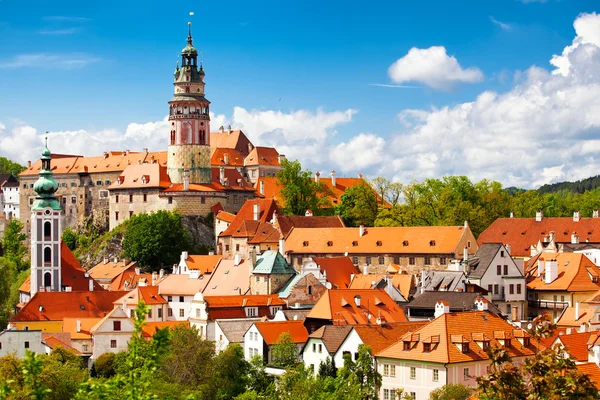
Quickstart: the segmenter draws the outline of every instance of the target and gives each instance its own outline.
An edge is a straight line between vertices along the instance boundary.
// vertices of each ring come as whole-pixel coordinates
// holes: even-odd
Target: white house
[[[245,319],[226,319],[216,320],[214,325],[215,331],[214,335],[215,345],[215,349],[217,354],[226,348],[230,343],[237,343],[244,347],[244,335],[255,322],[261,321],[261,318],[247,318]]]
[[[352,326],[348,325],[325,325],[310,334],[307,341],[302,350],[302,357],[304,364],[308,367],[312,367],[314,372],[317,374],[320,364],[330,358],[333,360],[339,348],[352,330]],[[344,365],[336,363],[335,366],[339,368]]]
[[[128,314],[121,306],[117,306],[93,327],[91,330],[93,349],[91,358],[95,360],[102,354],[109,352],[116,353],[127,349],[128,343],[134,331],[134,322],[130,319]]]
[[[20,217],[19,183],[12,175],[4,175],[0,177],[0,210],[7,220],[14,218],[19,219]]]
[[[244,352],[246,360],[251,360],[254,356],[258,355],[262,356],[264,361],[269,364],[272,360],[272,355],[271,348],[278,340],[283,333],[289,333],[297,346],[299,355],[308,337],[308,333],[302,321],[270,321],[268,322],[255,322],[247,331],[244,335]]]
[[[190,255],[187,251],[183,251],[180,257],[180,263],[173,265],[173,274],[185,274],[189,275],[191,279],[196,279],[204,275],[212,273],[223,257],[222,255],[216,255],[212,254],[206,255]]]
[[[168,307],[166,321],[184,321],[190,319],[192,311],[192,302],[195,294],[203,291],[210,278],[201,275],[193,279],[192,274],[183,273],[185,274],[175,274],[169,275],[162,281],[158,284],[158,292],[162,297],[166,299],[168,303]]]
[[[35,353],[42,354],[46,353],[46,347],[42,340],[42,330],[6,330],[1,332],[0,333],[0,357],[10,354],[14,354],[20,358],[24,357],[27,350]]]
[[[140,300],[151,309],[146,317],[146,322],[162,322],[167,320],[167,300],[158,293],[158,286],[139,286],[132,290],[114,302],[116,308],[121,307],[128,317],[132,317],[137,306]]]

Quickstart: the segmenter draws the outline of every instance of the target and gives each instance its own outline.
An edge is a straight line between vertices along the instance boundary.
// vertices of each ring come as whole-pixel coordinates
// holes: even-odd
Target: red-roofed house
[[[272,362],[272,348],[276,343],[283,333],[288,333],[291,337],[293,341],[297,346],[299,355],[301,350],[308,338],[308,333],[302,321],[269,321],[265,322],[257,322],[252,325],[244,335],[244,346],[245,356],[247,360],[251,360],[255,355],[261,355],[267,364]]]
[[[149,313],[146,317],[146,322],[161,322],[167,320],[167,316],[168,302],[163,296],[159,294],[159,286],[138,286],[137,288],[130,291],[113,302],[115,307],[121,307],[127,314],[131,318],[139,302],[143,302],[145,305],[150,307]]]
[[[256,183],[260,177],[275,177],[279,171],[283,170],[281,163],[285,156],[278,153],[276,149],[271,147],[265,147],[257,146],[248,154],[244,160],[245,173],[251,183]]]

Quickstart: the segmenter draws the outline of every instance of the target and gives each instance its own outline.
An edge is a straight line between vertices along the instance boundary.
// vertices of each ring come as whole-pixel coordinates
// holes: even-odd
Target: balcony
[[[561,310],[568,307],[569,303],[568,302],[545,300],[529,300],[527,305],[531,308],[539,308],[552,309]]]

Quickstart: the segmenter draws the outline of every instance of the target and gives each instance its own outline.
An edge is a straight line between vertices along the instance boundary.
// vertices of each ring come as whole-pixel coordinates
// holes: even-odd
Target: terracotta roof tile
[[[600,390],[600,367],[592,361],[587,363],[581,364],[576,365],[578,371],[588,376],[593,383],[595,384],[596,388]]]
[[[212,150],[212,148],[235,149],[244,155],[250,154],[249,145],[252,146],[251,142],[241,130],[234,130],[228,131],[226,128],[223,132],[219,131],[213,132],[210,133],[210,146]]]
[[[211,148],[211,166],[240,167],[244,167],[244,155],[238,151],[234,149],[218,148]]]
[[[533,264],[529,265],[527,273],[528,277],[527,287],[531,290],[565,290],[571,292],[575,292],[596,291],[600,290],[600,282],[593,282],[590,273],[595,274],[600,274],[600,268],[598,267],[584,255],[580,253],[543,253],[542,257],[538,258]],[[558,278],[549,284],[545,284],[545,274],[537,275],[537,269],[541,259],[545,264],[552,259],[556,259],[558,266]]]
[[[128,270],[117,276],[117,278],[112,281],[109,287],[109,290],[114,291],[123,291],[135,289],[142,282],[147,285],[152,285],[152,274],[148,273],[144,273],[136,274],[135,268],[134,270]]]
[[[236,217],[236,215],[225,211],[220,211],[216,216],[217,219],[225,221],[231,223]]]
[[[167,188],[171,185],[171,182],[167,172],[166,166],[163,166],[157,163],[151,164],[146,163],[142,164],[135,164],[127,166],[119,176],[116,182],[114,182],[107,188],[110,190],[116,190],[138,188],[158,188],[162,189]]]
[[[204,291],[209,279],[208,277],[202,277],[202,279],[190,279],[189,275],[185,274],[173,274],[165,277],[158,285],[158,292],[162,295],[195,295],[196,293]]]
[[[69,344],[66,343],[62,341],[58,338],[54,336],[48,336],[42,340],[49,347],[54,350],[56,348],[60,346],[72,352],[77,355],[80,355],[81,353],[80,351],[74,348]]]
[[[560,335],[555,339],[554,344],[559,343],[563,345],[567,353],[577,360],[579,362],[588,362],[588,349],[587,342],[592,334],[592,332],[584,332],[580,333],[576,333]]]
[[[393,286],[397,288],[403,297],[407,300],[409,299],[411,292],[415,286],[413,275],[405,274],[388,274],[387,277]],[[366,275],[358,273],[354,277],[350,285],[350,289],[367,289],[371,288],[382,280],[386,278],[386,274],[370,274]]]
[[[69,333],[72,340],[79,339],[91,339],[91,328],[97,324],[102,318],[63,318],[63,323],[62,328],[63,332]],[[77,321],[79,321],[80,327],[79,333],[77,330]]]
[[[354,329],[361,339],[363,343],[370,346],[373,353],[373,355],[399,341],[402,336],[409,332],[415,331],[424,326],[428,322],[403,322],[401,323],[391,323],[383,325],[358,325],[354,327]]]
[[[276,215],[276,220],[275,224],[279,227],[283,236],[287,236],[293,227],[300,228],[325,228],[346,227],[339,216],[288,216]]]
[[[352,274],[357,275],[361,273],[355,265],[354,265],[349,257],[313,257],[313,261],[318,265],[322,273],[325,273],[328,281],[337,289],[347,289],[350,285]]]
[[[120,274],[129,269],[137,267],[137,262],[134,261],[124,262],[128,260],[118,260],[116,261],[107,259],[106,262],[102,261],[87,271],[93,279],[104,279],[112,281],[114,279]]]
[[[279,154],[275,148],[269,147],[265,147],[257,146],[248,154],[244,160],[244,165],[247,166],[265,165],[266,166],[280,166],[279,158]]]
[[[158,322],[146,322],[142,327],[143,333],[142,331],[142,336],[147,337],[151,337],[158,329],[162,329],[169,328],[169,330],[172,330],[179,326],[183,326],[187,327],[191,326],[189,321],[160,321]]]
[[[243,204],[235,218],[230,225],[219,237],[233,236],[237,234],[242,234],[248,237],[253,237],[260,222],[266,222],[271,220],[275,211],[278,210],[276,203],[271,199],[251,199],[253,200],[248,200]],[[254,221],[254,207],[256,204],[260,206],[259,221]],[[255,223],[250,222],[242,226],[247,221],[253,221]]]
[[[125,304],[133,306],[137,306],[138,302],[141,301],[147,305],[164,304],[168,304],[167,300],[160,295],[158,286],[139,286],[122,296],[118,299],[113,302],[117,305]]]
[[[260,333],[267,345],[272,345],[276,343],[282,333],[289,333],[295,343],[305,343],[308,337],[308,332],[305,327],[303,321],[271,321],[267,322],[257,322],[254,324]]]
[[[226,296],[245,295],[250,289],[250,284],[249,279],[251,272],[251,263],[246,260],[241,260],[240,264],[236,266],[234,260],[227,260],[223,259],[219,263],[216,268],[209,277],[203,279],[209,279],[203,291],[204,296]]]
[[[587,307],[579,306],[579,316],[576,317],[575,310],[576,312],[576,307],[567,307],[560,316],[558,320],[556,321],[556,325],[560,327],[575,327],[579,328],[582,323],[595,323],[596,325],[600,325],[600,321],[597,316],[597,307]],[[596,317],[595,322],[594,319],[595,315]]]
[[[272,243],[278,243],[281,236],[280,232],[274,225],[269,222],[261,222],[257,227],[254,235],[248,241],[249,244]],[[246,221],[242,226],[242,233],[244,230],[244,226],[247,230],[251,230],[248,227],[248,223],[253,221]],[[236,233],[234,237],[238,236]],[[247,234],[251,232],[247,232]]]
[[[189,270],[196,270],[200,271],[200,274],[211,274],[223,257],[222,255],[188,255],[188,257],[185,261],[187,265]]]
[[[309,335],[309,338],[317,338],[322,340],[327,350],[331,355],[335,354],[352,329],[352,326],[348,325],[324,325]]]

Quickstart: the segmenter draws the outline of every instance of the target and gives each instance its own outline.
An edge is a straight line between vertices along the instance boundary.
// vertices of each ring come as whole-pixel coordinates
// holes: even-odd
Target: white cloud
[[[352,138],[347,142],[343,142],[333,147],[330,153],[330,157],[331,161],[339,165],[344,172],[353,171],[362,171],[372,166],[380,164],[383,158],[384,150],[386,144],[384,139],[376,135],[362,133]]]
[[[403,110],[398,117],[407,128],[390,139],[388,147],[393,151],[382,165],[382,171],[406,183],[414,178],[435,177],[451,174],[465,174],[474,179],[496,179],[507,185],[533,187],[554,181],[581,179],[595,174],[600,167],[600,160],[596,151],[600,148],[600,17],[595,14],[581,14],[574,23],[577,36],[561,55],[551,58],[556,70],[551,71],[535,66],[515,75],[516,85],[505,94],[486,90],[471,102],[429,110]]]
[[[389,67],[388,72],[389,77],[396,83],[411,82],[420,82],[435,89],[442,90],[447,90],[457,83],[475,83],[483,81],[483,73],[478,68],[474,67],[463,69],[454,56],[448,56],[445,47],[441,46],[433,46],[427,49],[411,48],[406,56],[399,59]]]
[[[40,30],[39,33],[43,35],[56,35],[54,36],[71,35],[77,33],[80,29],[76,27],[70,27],[72,28],[56,29],[48,29]]]
[[[5,68],[38,67],[41,65],[45,68],[66,69],[75,69],[84,67],[92,63],[100,61],[100,58],[90,54],[82,53],[68,53],[64,54],[42,53],[31,53],[29,54],[24,54],[16,55],[8,59],[0,60],[0,69]]]
[[[500,27],[501,29],[506,30],[511,30],[512,28],[512,26],[510,24],[502,22],[498,20],[497,20],[492,16],[490,16],[490,18],[491,22]]]

